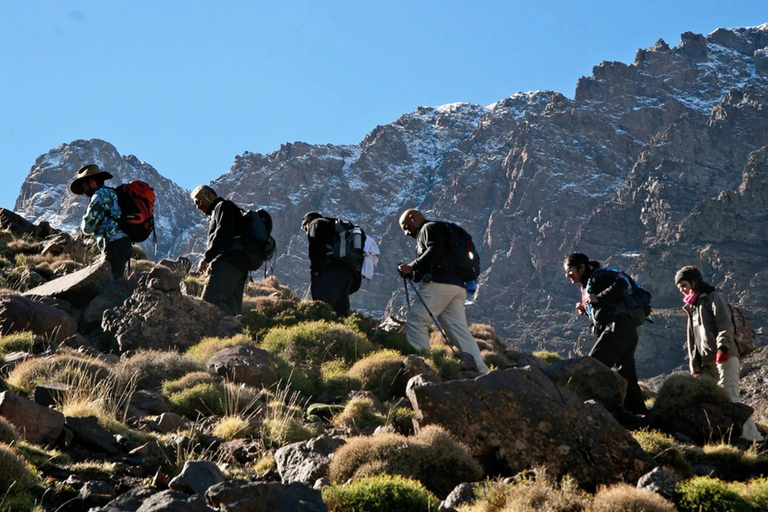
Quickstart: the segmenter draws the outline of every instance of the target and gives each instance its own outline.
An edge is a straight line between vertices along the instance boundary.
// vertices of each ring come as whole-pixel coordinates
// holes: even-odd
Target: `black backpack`
[[[446,259],[447,263],[458,275],[462,281],[469,282],[477,279],[480,275],[481,271],[480,258],[471,236],[460,226],[451,222],[442,222],[446,227],[448,235],[448,249]]]
[[[335,231],[333,246],[329,248],[328,255],[333,259],[343,264],[357,273],[355,275],[360,274],[364,257],[365,235],[364,231],[357,225],[349,221],[338,219],[328,219],[334,221]]]
[[[276,243],[271,234],[272,230],[272,219],[268,212],[263,209],[242,211],[243,218],[242,235],[243,248],[246,254],[246,260],[249,270],[257,270],[266,261],[272,258],[276,249]]]
[[[610,268],[605,267],[594,270],[587,285],[587,289],[589,293],[592,278],[601,272],[609,271],[617,273],[618,278],[625,280],[628,284],[627,288],[623,293],[623,303],[622,305],[638,327],[647,321],[653,323],[649,318],[652,311],[651,301],[652,295],[631,277],[626,272]]]

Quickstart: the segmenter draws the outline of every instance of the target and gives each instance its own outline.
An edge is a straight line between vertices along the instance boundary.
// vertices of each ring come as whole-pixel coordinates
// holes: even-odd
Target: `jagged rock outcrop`
[[[310,209],[358,221],[380,244],[382,253],[376,277],[351,298],[354,308],[375,314],[403,312],[404,295],[395,264],[412,258],[413,246],[397,227],[398,214],[406,207],[420,207],[430,218],[458,220],[474,235],[485,266],[474,305],[467,308],[470,321],[490,322],[502,338],[523,350],[550,349],[568,356],[586,354],[594,341],[572,310],[579,293],[562,276],[562,258],[574,249],[634,274],[653,294],[658,320],[642,327],[636,362],[641,377],[667,372],[683,364],[681,319],[675,313],[679,300],[670,276],[683,264],[698,263],[712,283],[749,305],[758,326],[768,321],[763,289],[753,284],[765,277],[765,184],[768,137],[768,24],[757,27],[717,30],[706,36],[685,32],[676,48],[663,41],[637,52],[634,63],[602,62],[578,82],[573,100],[553,91],[519,93],[486,107],[460,103],[434,108],[422,107],[372,131],[359,144],[334,146],[291,143],[268,155],[246,152],[236,157],[230,170],[212,183],[219,193],[247,207],[261,205],[271,212],[279,251],[275,272],[291,289],[305,290],[309,279],[306,239],[299,228],[301,216]],[[132,175],[159,182],[158,207],[164,239],[162,254],[171,257],[202,252],[206,226],[184,194],[134,157],[120,157],[111,145],[100,141],[75,141],[39,158],[24,185],[15,209],[30,220],[48,220],[53,227],[74,229],[84,204],[66,190],[66,184],[81,163],[94,160],[123,178]]]

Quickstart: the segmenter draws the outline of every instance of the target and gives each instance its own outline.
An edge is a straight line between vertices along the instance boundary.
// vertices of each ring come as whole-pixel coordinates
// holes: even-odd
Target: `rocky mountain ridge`
[[[765,191],[768,133],[768,26],[717,30],[706,36],[685,32],[676,48],[661,41],[637,52],[634,63],[604,62],[579,81],[573,100],[552,91],[519,93],[486,107],[460,103],[435,108],[421,107],[386,125],[376,127],[358,145],[312,145],[296,142],[267,155],[246,152],[211,186],[244,206],[262,205],[271,212],[279,251],[275,274],[299,293],[308,288],[306,241],[298,226],[303,213],[313,210],[358,221],[382,245],[382,256],[375,278],[353,297],[353,307],[376,314],[403,314],[403,286],[393,269],[413,256],[413,243],[398,230],[397,217],[405,207],[418,207],[432,218],[458,221],[473,234],[480,248],[484,269],[474,306],[467,308],[470,320],[490,322],[505,340],[524,349],[549,348],[570,356],[587,352],[593,340],[572,312],[579,293],[562,276],[563,255],[575,250],[630,272],[654,294],[657,322],[643,327],[638,363],[641,375],[653,375],[683,364],[682,325],[672,275],[683,264],[699,264],[710,281],[753,311],[753,322],[760,327],[768,318],[765,293],[758,285],[765,271],[766,224]],[[82,198],[73,197],[65,186],[81,163],[95,161],[124,181],[137,176],[158,188],[159,253],[164,256],[200,253],[205,243],[205,222],[189,202],[188,193],[133,156],[121,157],[109,143],[93,140],[62,145],[37,160],[22,188],[15,210],[32,221],[48,220],[53,226],[74,231],[84,208]]]

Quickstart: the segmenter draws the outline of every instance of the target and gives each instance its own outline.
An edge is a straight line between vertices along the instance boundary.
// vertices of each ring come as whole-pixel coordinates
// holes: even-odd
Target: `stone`
[[[73,442],[100,453],[105,453],[111,455],[115,455],[122,452],[121,446],[115,436],[98,424],[98,419],[93,415],[88,417],[67,417],[65,423],[74,435]]]
[[[104,286],[99,293],[89,301],[82,314],[79,324],[81,331],[88,332],[98,329],[100,329],[103,315],[105,310],[117,307],[130,297],[137,285],[128,279],[118,279],[110,282],[109,286]]]
[[[139,507],[135,512],[212,512],[197,495],[189,496],[181,492],[170,490],[161,491],[147,498]]]
[[[105,311],[102,320],[102,328],[104,335],[110,342],[113,351],[121,353],[131,350],[145,349],[166,350],[172,349],[183,350],[195,344],[205,337],[227,337],[236,334],[240,327],[240,320],[224,313],[217,307],[197,299],[183,295],[179,292],[165,292],[152,288],[146,288],[139,286],[124,303],[117,307]]]
[[[20,295],[0,294],[0,334],[5,335],[28,330],[57,342],[61,341],[75,333],[75,327],[69,315],[63,311]]]
[[[583,401],[594,400],[602,405],[609,411],[614,411],[623,406],[627,388],[627,380],[599,361],[589,356],[579,358],[567,359],[542,368],[542,372],[551,379],[554,384],[560,388],[567,389],[577,395]]]
[[[151,496],[157,491],[139,488],[135,488],[116,498],[100,508],[93,508],[88,512],[134,512]]]
[[[234,346],[220,349],[207,361],[206,368],[212,372],[234,382],[248,385],[258,388],[273,386],[278,380],[277,369],[268,352],[260,348],[248,346]]]
[[[345,443],[344,438],[325,435],[323,435],[306,441],[289,444],[278,449],[274,455],[275,461],[283,484],[289,484],[295,482],[299,482],[307,484],[312,484],[317,480],[326,476],[328,467],[333,458],[334,452]]]
[[[80,490],[78,497],[84,504],[93,506],[106,504],[115,498],[117,494],[113,486],[109,482],[98,480],[90,481],[84,483]]]
[[[58,441],[63,432],[65,419],[64,415],[56,410],[41,406],[25,398],[19,396],[9,391],[5,391],[0,394],[0,416],[2,416],[15,427],[17,431],[25,440],[35,444],[52,445]]]
[[[675,496],[675,489],[680,480],[675,474],[661,467],[657,467],[640,478],[637,483],[637,488],[652,491],[669,500],[674,502]]]
[[[155,431],[166,434],[188,427],[191,422],[187,419],[175,413],[169,412],[161,414],[151,425]]]
[[[323,502],[321,492],[304,484],[296,482],[286,485],[279,483],[257,483],[223,482],[210,488],[206,495],[206,502],[220,512],[326,512],[327,508]]]
[[[71,386],[61,383],[47,383],[36,386],[34,393],[34,402],[44,407],[55,406],[58,404],[62,403],[63,400],[71,390]]]
[[[528,367],[493,371],[477,379],[413,386],[409,383],[408,396],[413,406],[419,427],[431,424],[440,425],[462,442],[484,467],[486,474],[512,476],[530,467],[544,465],[555,478],[570,474],[585,490],[617,482],[634,481],[655,466],[653,458],[643,451],[631,435],[600,404],[583,402],[570,392],[557,388],[547,376],[535,368]]]
[[[104,260],[72,273],[47,282],[24,293],[25,296],[32,296],[53,297],[63,299],[79,307],[84,307],[101,292],[102,287],[113,279],[109,263]]]
[[[206,491],[212,486],[225,481],[224,475],[215,463],[206,460],[186,461],[180,474],[169,482],[169,488],[189,494],[196,494],[204,499]]]

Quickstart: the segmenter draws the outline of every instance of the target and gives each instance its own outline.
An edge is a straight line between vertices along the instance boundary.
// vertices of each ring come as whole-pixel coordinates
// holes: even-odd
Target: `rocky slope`
[[[573,249],[633,273],[654,295],[658,313],[656,323],[644,326],[637,359],[641,376],[655,375],[683,364],[682,325],[672,275],[679,266],[693,263],[736,301],[743,300],[758,326],[768,321],[761,283],[765,272],[765,189],[768,134],[768,26],[718,30],[706,36],[685,32],[676,48],[662,42],[637,52],[634,64],[604,62],[579,81],[574,100],[550,91],[517,94],[486,107],[459,103],[436,108],[422,107],[370,132],[360,144],[343,146],[292,143],[269,155],[246,153],[236,157],[230,170],[211,184],[221,193],[246,206],[260,205],[272,212],[279,252],[275,273],[295,290],[306,291],[308,280],[305,237],[298,227],[303,213],[312,210],[356,220],[380,242],[383,254],[374,280],[353,297],[353,307],[375,313],[403,313],[404,289],[394,270],[397,263],[412,258],[414,245],[397,228],[398,215],[405,207],[418,207],[433,218],[460,221],[478,240],[485,268],[475,304],[467,310],[471,321],[488,321],[508,342],[525,349],[550,348],[569,356],[587,352],[593,342],[571,310],[579,294],[562,276],[562,257]],[[57,227],[75,228],[82,206],[63,186],[81,162],[95,160],[124,179],[136,170],[166,188],[157,208],[163,223],[161,253],[172,256],[201,252],[205,230],[182,191],[133,157],[120,157],[112,147],[100,141],[75,141],[38,159],[22,189],[15,211],[33,220],[47,220]]]

